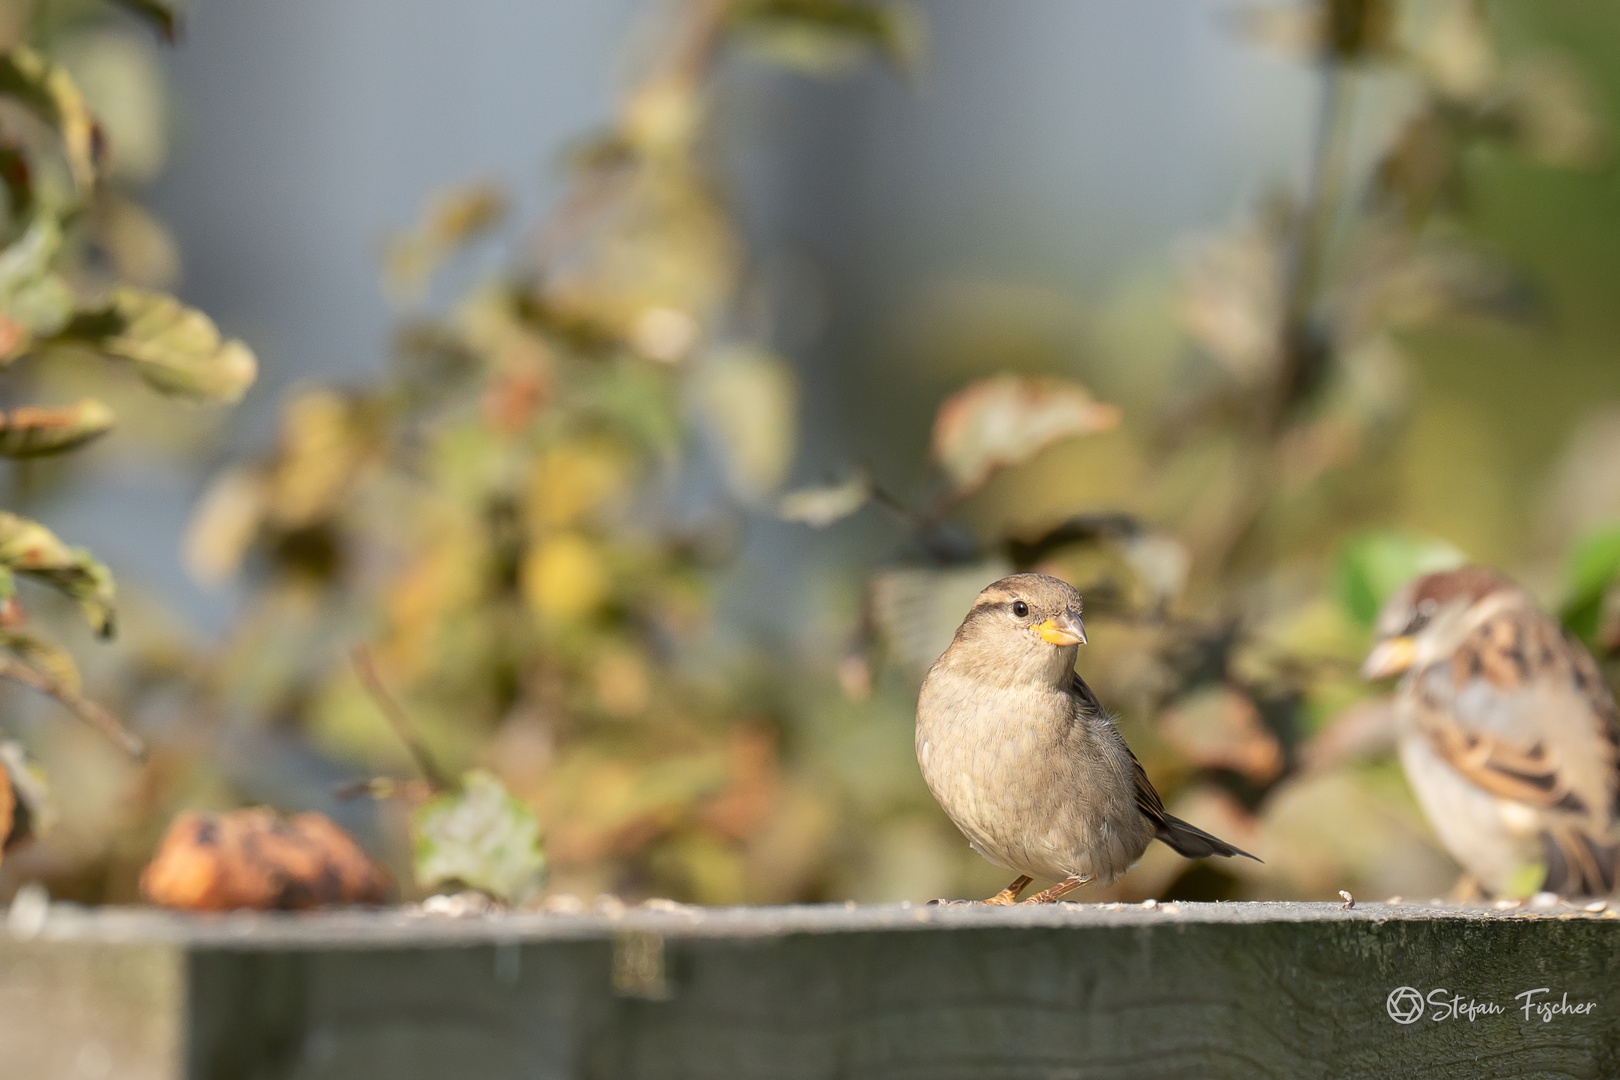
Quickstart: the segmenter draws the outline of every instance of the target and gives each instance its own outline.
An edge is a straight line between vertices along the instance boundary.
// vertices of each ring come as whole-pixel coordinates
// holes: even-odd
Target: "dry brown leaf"
[[[391,883],[389,875],[369,858],[349,834],[320,813],[305,813],[286,820],[269,808],[257,807],[216,814],[187,811],[175,818],[141,880],[142,891],[154,904],[183,910],[306,909],[342,904],[382,902]]]
[[[10,838],[14,822],[15,796],[7,771],[0,767],[0,857],[3,857],[4,842]]]
[[[931,438],[932,455],[960,491],[969,491],[981,485],[995,469],[1026,461],[1053,444],[1077,436],[1111,430],[1120,422],[1118,407],[1096,401],[1084,386],[1064,380],[1002,375],[971,384],[944,401],[937,414]]]

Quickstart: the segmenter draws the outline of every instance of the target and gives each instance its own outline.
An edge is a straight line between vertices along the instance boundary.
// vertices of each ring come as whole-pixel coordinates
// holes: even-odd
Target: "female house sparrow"
[[[1619,732],[1615,703],[1590,654],[1539,609],[1522,589],[1487,569],[1468,567],[1418,578],[1392,597],[1378,619],[1378,641],[1362,667],[1367,679],[1401,675],[1395,699],[1400,757],[1414,792],[1445,847],[1478,883],[1497,895],[1525,891],[1524,869],[1545,864],[1544,890],[1572,896],[1609,894],[1616,885]]]
[[[1139,859],[1150,841],[1156,837],[1186,857],[1250,855],[1168,814],[1154,788],[1088,685],[1073,671],[1079,645],[1087,641],[1080,618],[1083,598],[1070,585],[1048,575],[1025,573],[1002,578],[982,591],[944,654],[932,665],[922,685],[917,711],[916,750],[923,777],[938,802],[980,855],[1021,875],[988,903],[1010,905],[1035,877],[1059,882],[1025,903],[1050,903],[1089,881],[1111,882]]]

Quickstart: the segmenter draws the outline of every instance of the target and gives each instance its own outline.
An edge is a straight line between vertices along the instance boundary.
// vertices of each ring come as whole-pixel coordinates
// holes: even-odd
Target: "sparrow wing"
[[[1136,756],[1121,740],[1120,744],[1129,757],[1133,775],[1135,800],[1137,807],[1153,826],[1157,838],[1185,857],[1200,858],[1216,855],[1228,857],[1239,855],[1259,861],[1257,857],[1206,832],[1168,813],[1159,795]],[[1072,692],[1100,715],[1103,710],[1098,698],[1076,672],[1071,687]]]
[[[1541,613],[1523,608],[1502,612],[1479,626],[1446,663],[1435,664],[1418,675],[1416,724],[1439,755],[1474,784],[1495,796],[1537,808],[1588,817],[1606,826],[1613,818],[1618,784],[1615,705],[1590,656]]]
[[[1076,671],[1072,676],[1071,691],[1087,706],[1099,714],[1103,714],[1104,710],[1097,696]]]
[[[1156,838],[1165,843],[1178,853],[1188,858],[1201,858],[1217,855],[1225,857],[1244,856],[1258,862],[1263,860],[1168,813],[1163,806],[1162,800],[1135,756],[1130,754],[1134,772],[1137,807],[1154,825]]]

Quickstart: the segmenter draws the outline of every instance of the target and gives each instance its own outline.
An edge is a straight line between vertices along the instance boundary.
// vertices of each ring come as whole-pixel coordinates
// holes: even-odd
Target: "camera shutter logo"
[[[1424,1015],[1425,1007],[1422,995],[1414,987],[1402,986],[1390,992],[1386,1001],[1386,1009],[1391,1019],[1401,1024],[1410,1024],[1420,1019]]]

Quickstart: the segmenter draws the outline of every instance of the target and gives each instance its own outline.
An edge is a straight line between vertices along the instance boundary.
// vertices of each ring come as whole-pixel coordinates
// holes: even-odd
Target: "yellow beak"
[[[1400,675],[1412,667],[1416,659],[1416,645],[1412,637],[1402,636],[1383,641],[1373,648],[1364,662],[1361,672],[1365,679],[1374,680]]]
[[[1033,628],[1047,642],[1061,646],[1067,646],[1085,644],[1087,640],[1083,624],[1078,616],[1066,611],[1062,615],[1048,619]]]

